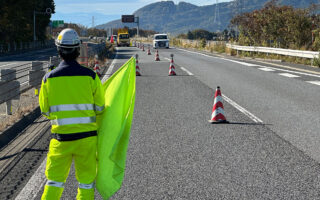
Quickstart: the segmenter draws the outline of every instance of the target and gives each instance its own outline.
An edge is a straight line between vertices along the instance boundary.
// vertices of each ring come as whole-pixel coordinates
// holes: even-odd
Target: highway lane
[[[307,154],[319,162],[320,160],[320,101],[319,85],[320,81],[320,71],[317,69],[310,69],[315,73],[311,73],[283,68],[277,68],[273,65],[263,63],[248,61],[233,61],[228,58],[214,57],[183,50],[172,49],[168,51],[163,51],[163,56],[168,58],[170,53],[175,52],[175,62],[179,65],[187,69],[208,86],[212,88],[218,85],[222,87],[223,93],[261,119],[269,128]]]
[[[154,51],[152,56],[148,56],[143,52],[135,48],[119,48],[117,58],[111,66],[113,72],[119,68],[131,55],[138,53],[142,76],[137,78],[137,86],[136,103],[128,153],[126,174],[122,188],[110,199],[319,199],[319,175],[320,169],[319,162],[310,156],[297,145],[286,139],[278,129],[293,125],[287,124],[287,120],[295,117],[294,113],[286,110],[296,106],[296,101],[307,99],[310,104],[316,104],[313,99],[303,98],[298,96],[317,90],[318,86],[308,83],[303,80],[285,77],[273,72],[260,70],[255,66],[241,64],[219,58],[212,58],[174,49],[160,50],[160,62],[154,62]],[[226,117],[232,123],[228,124],[211,125],[207,122],[211,114],[214,90],[217,85],[221,85],[222,93],[232,101],[224,102]],[[74,170],[71,170],[62,199],[75,199],[77,185],[74,175]],[[168,59],[170,53],[174,53],[175,57],[176,69],[178,76],[168,77],[169,63]],[[253,115],[244,114],[242,109],[229,102],[235,102]],[[284,114],[280,112],[287,112],[286,118],[282,120],[284,124],[276,121]],[[293,134],[299,131],[298,126],[306,126],[305,121],[298,123]],[[287,102],[289,97],[292,103],[280,110],[280,106]],[[35,187],[39,189],[39,183],[30,183],[25,187]],[[317,108],[313,108],[312,113],[317,118]],[[257,123],[252,119],[259,119],[264,123]],[[42,191],[40,190],[35,199],[39,199]],[[303,109],[307,109],[307,105],[299,104]],[[290,90],[297,86],[297,93]],[[42,168],[36,175],[44,173]],[[317,93],[311,97],[318,98]],[[312,87],[311,91],[302,89],[306,89]],[[101,199],[97,193],[96,199]],[[278,101],[279,106],[273,104]]]
[[[270,129],[274,126],[257,123],[227,102],[224,103],[227,118],[232,124],[211,125],[207,121],[210,117],[213,100],[213,91],[218,84],[222,87],[222,93],[229,97],[240,105],[247,109],[239,97],[231,93],[226,79],[232,72],[217,74],[210,80],[206,75],[212,70],[222,72],[226,69],[240,66],[227,66],[233,64],[218,63],[195,57],[195,61],[199,65],[194,65],[191,54],[186,56],[174,49],[160,51],[161,61],[155,63],[154,56],[149,56],[139,50],[121,48],[113,67],[113,72],[133,54],[138,52],[142,76],[137,78],[137,89],[136,104],[128,153],[127,167],[123,187],[110,199],[280,199],[317,199],[319,195],[319,175],[320,168],[318,162],[313,159],[285,140],[276,132]],[[74,199],[76,191],[77,184],[72,170],[63,195],[63,199]],[[178,77],[168,77],[169,61],[164,58],[173,52],[175,53],[176,66]],[[257,69],[240,67],[249,74],[240,83],[248,85],[253,82],[252,77]],[[199,68],[204,66],[205,62],[209,62],[208,71],[202,75]],[[254,109],[248,109],[266,123],[271,123],[261,114],[256,114]],[[235,80],[242,78],[241,70],[236,70]],[[212,87],[204,81],[212,80]],[[41,190],[35,199],[40,199]],[[188,71],[180,70],[182,66]],[[97,193],[96,199],[101,199]],[[259,76],[262,82],[264,77]],[[187,71],[192,72],[191,76]],[[219,69],[223,65],[224,69]]]

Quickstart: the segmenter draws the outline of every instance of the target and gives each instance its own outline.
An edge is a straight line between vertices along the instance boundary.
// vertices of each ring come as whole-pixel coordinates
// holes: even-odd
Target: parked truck
[[[118,46],[128,46],[129,48],[130,44],[130,41],[129,36],[128,29],[124,28],[122,29],[118,29],[117,45]]]

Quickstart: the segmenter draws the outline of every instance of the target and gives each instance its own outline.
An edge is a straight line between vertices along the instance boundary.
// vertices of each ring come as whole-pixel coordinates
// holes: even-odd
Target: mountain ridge
[[[232,17],[238,13],[249,12],[263,7],[269,0],[237,0],[239,1],[224,2],[218,4],[219,11],[220,15],[216,15],[216,19],[215,21],[216,4],[200,6],[185,2],[180,2],[176,4],[172,1],[162,1],[149,4],[137,10],[133,13],[135,16],[139,16],[140,24],[140,29],[150,30],[154,30],[158,32],[163,32],[175,34],[184,33],[190,30],[199,29],[204,29],[212,32],[221,31],[227,28]],[[299,8],[307,8],[313,3],[317,4],[320,0],[280,0],[277,2],[281,5],[287,5]],[[118,19],[95,27],[100,29],[119,28],[125,26],[132,27],[136,27],[136,24],[123,24],[120,19]]]

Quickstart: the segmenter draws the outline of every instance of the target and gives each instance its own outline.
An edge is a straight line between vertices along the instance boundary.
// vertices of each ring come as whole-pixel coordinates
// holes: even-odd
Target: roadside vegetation
[[[320,22],[319,5],[313,5],[306,9],[297,9],[290,6],[279,6],[276,0],[272,0],[261,9],[248,13],[244,13],[234,17],[231,21],[230,30],[225,30],[222,32],[211,32],[201,29],[190,31],[185,34],[181,34],[171,40],[171,45],[187,48],[191,48],[211,52],[226,53],[230,55],[235,55],[245,57],[253,57],[267,59],[272,59],[320,67],[320,57],[312,60],[308,59],[270,54],[237,51],[226,48],[226,42],[246,46],[255,46],[303,50],[316,51],[320,51]]]

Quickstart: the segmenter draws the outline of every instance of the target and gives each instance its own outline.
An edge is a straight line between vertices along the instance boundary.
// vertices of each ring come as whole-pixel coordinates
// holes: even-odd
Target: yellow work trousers
[[[46,171],[45,173],[49,183],[46,184],[41,200],[59,200],[62,194],[63,190],[63,185],[67,179],[72,161],[74,158],[74,163],[76,174],[76,179],[78,180],[79,184],[78,192],[77,196],[77,200],[89,200],[94,199],[94,187],[81,188],[80,185],[93,185],[96,177],[96,160],[97,140],[97,136],[93,136],[81,139],[72,141],[59,141],[55,139],[51,139],[49,147],[49,151],[47,157]]]

